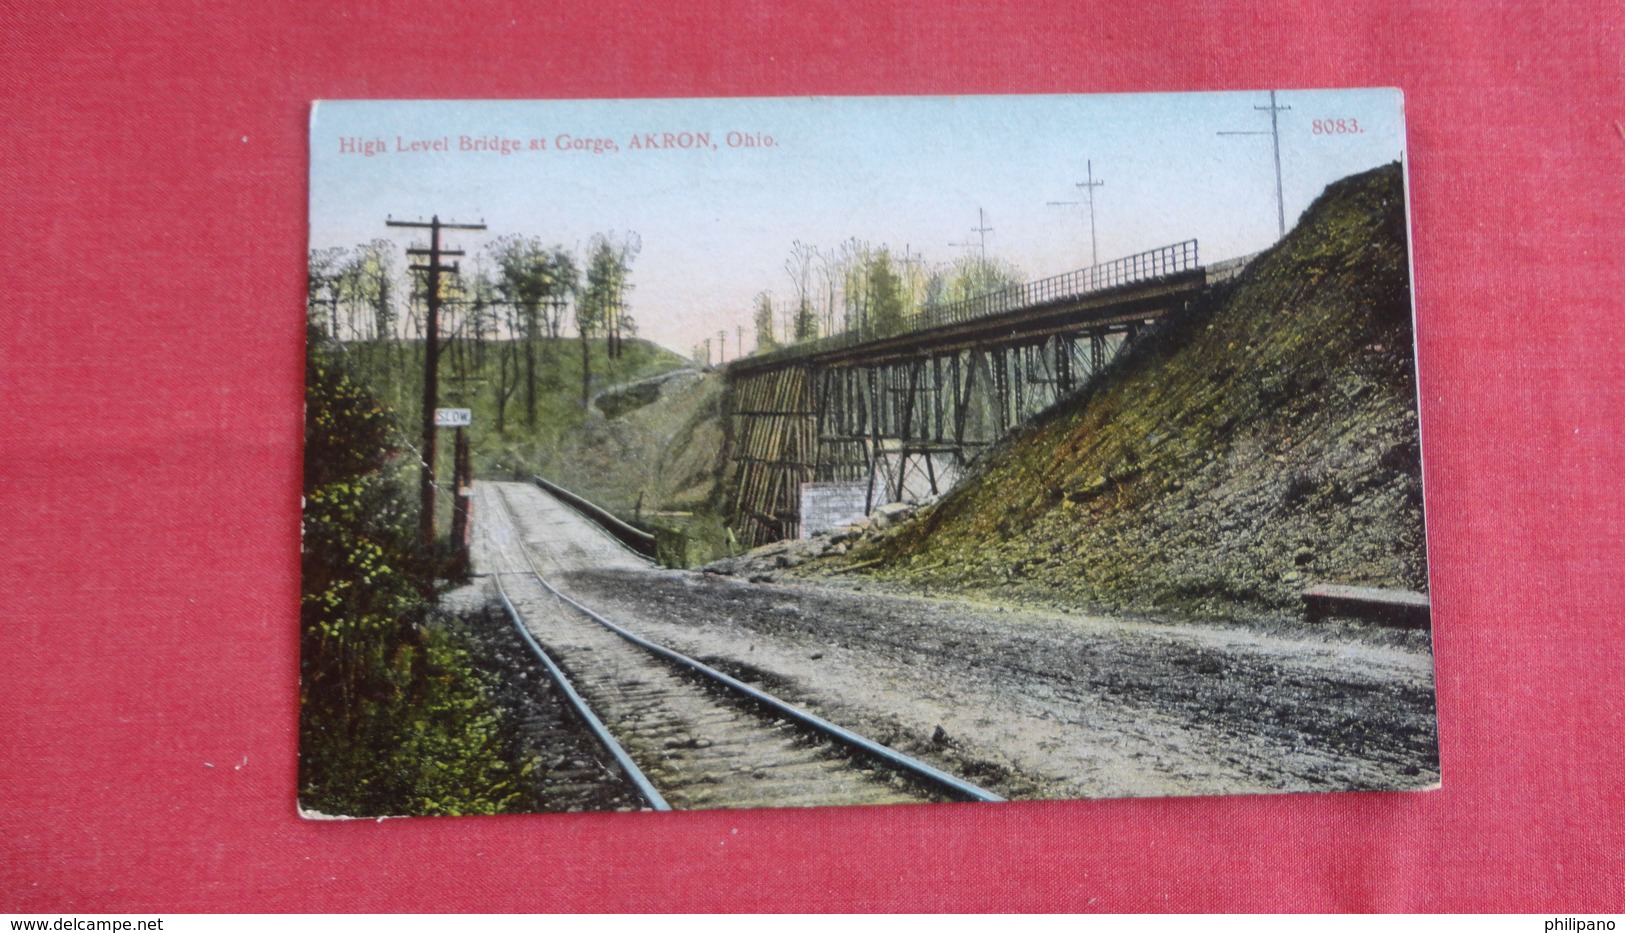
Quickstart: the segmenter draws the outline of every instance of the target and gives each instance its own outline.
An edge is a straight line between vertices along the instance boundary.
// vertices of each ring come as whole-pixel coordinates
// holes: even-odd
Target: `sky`
[[[522,234],[584,254],[593,234],[637,234],[643,245],[631,268],[630,311],[641,335],[682,353],[726,329],[729,359],[735,355],[735,328],[744,325],[749,348],[753,297],[765,289],[781,300],[794,293],[784,265],[795,240],[829,249],[852,237],[918,257],[930,268],[985,247],[987,256],[1015,264],[1030,280],[1090,265],[1088,208],[1047,203],[1084,200],[1086,171],[1104,184],[1092,190],[1099,261],[1196,238],[1204,263],[1265,249],[1278,238],[1275,180],[1267,91],[1138,95],[804,98],[553,101],[322,101],[311,114],[311,248],[354,245],[382,237],[409,246],[409,231],[385,226],[386,217],[487,224],[488,230],[446,234],[446,242],[470,253],[502,234]],[[1397,89],[1278,91],[1282,181],[1287,229],[1329,182],[1401,158],[1405,146],[1402,101]]]

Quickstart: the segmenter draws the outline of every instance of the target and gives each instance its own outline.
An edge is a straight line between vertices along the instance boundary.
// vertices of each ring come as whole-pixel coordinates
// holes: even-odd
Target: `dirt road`
[[[1014,798],[1235,793],[1429,787],[1438,781],[1431,659],[1426,651],[1346,629],[1274,630],[1077,615],[993,604],[802,584],[769,584],[649,567],[540,490],[513,483],[505,496],[529,527],[548,529],[530,544],[545,556],[540,569],[567,592],[642,634],[750,680],[827,718]]]

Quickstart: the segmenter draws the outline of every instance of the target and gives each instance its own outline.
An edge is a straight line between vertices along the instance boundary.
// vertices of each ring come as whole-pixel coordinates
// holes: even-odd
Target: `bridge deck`
[[[1058,300],[997,315],[927,328],[844,346],[816,349],[785,359],[765,360],[753,366],[756,358],[745,358],[728,365],[729,374],[756,372],[788,365],[837,366],[860,364],[883,364],[935,353],[951,353],[966,349],[1041,342],[1057,334],[1107,330],[1155,319],[1181,306],[1185,300],[1200,292],[1206,281],[1203,271],[1198,269],[1150,282],[1129,285],[1076,298]]]
[[[1087,321],[1090,312],[1108,314],[1113,308],[1122,308],[1124,323],[1135,319],[1139,311],[1165,312],[1168,297],[1199,289],[1206,281],[1194,239],[924,310],[912,321],[909,331],[893,335],[875,336],[858,329],[734,361],[726,367],[731,375],[815,362],[864,359],[875,353],[878,359],[897,358],[897,350],[918,351],[922,345],[933,348],[941,341],[944,352],[955,347],[984,346],[1015,331],[1026,337],[1041,337],[1092,323],[1102,327],[1110,321]]]

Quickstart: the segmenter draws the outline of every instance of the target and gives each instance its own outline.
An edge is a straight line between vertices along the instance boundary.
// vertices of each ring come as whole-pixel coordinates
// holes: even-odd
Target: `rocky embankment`
[[[832,563],[851,553],[853,548],[876,542],[888,533],[897,530],[916,513],[917,507],[911,504],[893,503],[881,507],[865,520],[846,527],[813,535],[806,539],[794,539],[770,543],[738,555],[711,562],[699,569],[706,573],[742,577],[754,582],[776,582],[784,576],[784,572],[804,567],[822,574],[841,574],[857,572],[877,566],[877,561]],[[830,563],[820,565],[816,563],[827,559]]]

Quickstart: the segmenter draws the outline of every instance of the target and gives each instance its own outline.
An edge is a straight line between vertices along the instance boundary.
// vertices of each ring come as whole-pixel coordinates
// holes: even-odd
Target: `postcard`
[[[1439,781],[1415,359],[1403,102],[1397,89],[1078,96],[534,101],[320,101],[312,108],[298,806],[307,817],[771,807],[1434,788]]]

